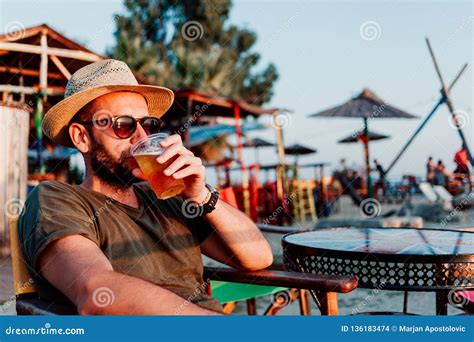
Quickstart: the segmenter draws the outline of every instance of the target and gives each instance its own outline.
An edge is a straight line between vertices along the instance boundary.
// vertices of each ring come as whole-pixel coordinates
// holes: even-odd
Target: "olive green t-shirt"
[[[203,269],[200,245],[213,231],[212,225],[202,218],[192,218],[183,214],[182,209],[183,199],[179,196],[164,200],[159,200],[147,182],[133,184],[133,189],[138,197],[140,206],[136,208],[123,204],[101,193],[89,190],[77,185],[71,185],[54,181],[44,181],[34,188],[28,197],[18,223],[19,237],[25,259],[35,282],[40,298],[52,304],[51,307],[74,308],[73,304],[41,275],[38,264],[38,257],[48,244],[59,238],[75,234],[82,235],[97,244],[111,263],[114,271],[145,280],[169,290],[183,298],[183,308],[190,302],[211,310],[222,312],[222,307],[216,299],[211,298],[205,293],[206,285],[203,278]]]

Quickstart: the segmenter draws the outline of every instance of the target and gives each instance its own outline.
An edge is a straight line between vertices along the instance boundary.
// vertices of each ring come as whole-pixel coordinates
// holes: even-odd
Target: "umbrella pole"
[[[234,102],[234,116],[236,124],[235,126],[237,138],[237,146],[238,160],[239,160],[242,177],[243,198],[244,210],[245,213],[250,216],[250,201],[249,184],[248,173],[246,168],[244,165],[243,157],[243,153],[242,149],[243,149],[241,138],[242,134],[241,135],[240,112],[240,107]]]
[[[364,118],[364,133],[365,137],[364,142],[364,146],[365,162],[366,172],[367,184],[368,198],[373,198],[373,191],[371,175],[370,164],[369,143],[369,139],[368,122],[367,118]]]
[[[287,213],[288,211],[284,201],[283,200],[285,192],[285,155],[283,137],[283,127],[277,123],[279,122],[275,118],[279,113],[273,113],[274,117],[276,135],[277,148],[278,158],[278,166],[276,169],[277,193],[278,201],[279,205],[283,205],[284,212]]]

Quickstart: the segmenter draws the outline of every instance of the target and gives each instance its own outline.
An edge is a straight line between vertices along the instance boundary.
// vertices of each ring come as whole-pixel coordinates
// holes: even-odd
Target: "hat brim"
[[[70,121],[77,112],[88,103],[101,96],[111,93],[121,91],[127,91],[140,94],[146,99],[150,116],[159,118],[165,114],[172,104],[174,99],[174,93],[170,89],[158,86],[140,85],[107,85],[88,89],[70,96],[61,101],[52,107],[45,115],[42,124],[42,130],[53,142],[68,147],[74,147],[69,135],[68,126]]]

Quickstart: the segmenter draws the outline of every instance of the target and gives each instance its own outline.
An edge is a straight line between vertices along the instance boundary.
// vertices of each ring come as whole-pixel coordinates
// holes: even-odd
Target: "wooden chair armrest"
[[[222,268],[216,267],[204,267],[204,279],[259,285],[275,286],[331,292],[347,293],[357,288],[358,283],[356,277],[350,276],[326,275],[285,271],[266,270],[252,271],[244,271],[226,267]]]
[[[265,224],[258,223],[257,226],[262,232],[270,233],[283,234],[291,233],[296,232],[309,230],[311,229],[305,229],[299,226],[281,226]]]

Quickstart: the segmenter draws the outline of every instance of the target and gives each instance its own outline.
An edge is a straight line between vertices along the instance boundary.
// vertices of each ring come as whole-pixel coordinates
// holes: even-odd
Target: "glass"
[[[170,176],[166,176],[163,172],[178,156],[173,157],[163,164],[157,163],[156,158],[162,154],[165,149],[160,144],[161,141],[169,135],[162,133],[157,133],[149,136],[138,141],[131,149],[131,154],[135,159],[144,175],[145,179],[148,181],[159,199],[166,199],[178,195],[184,190],[184,183],[182,179],[175,179]]]

